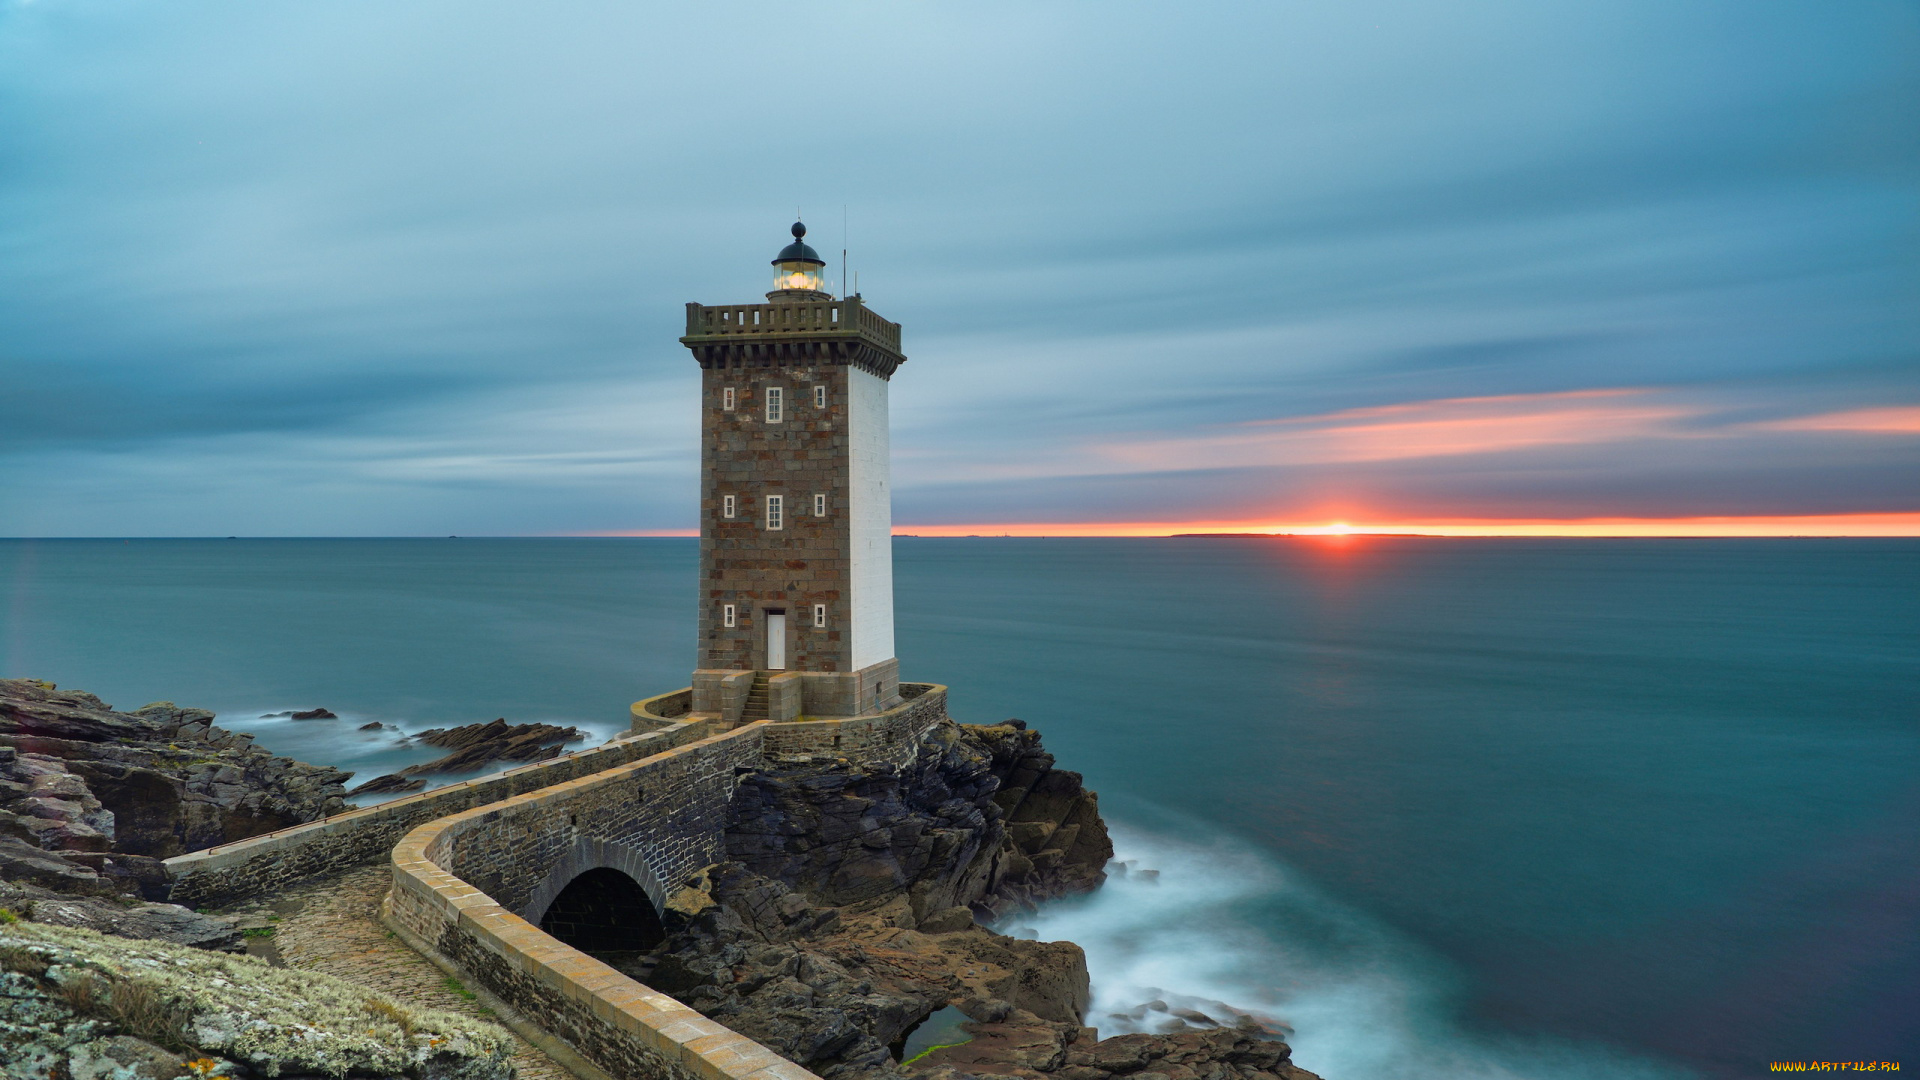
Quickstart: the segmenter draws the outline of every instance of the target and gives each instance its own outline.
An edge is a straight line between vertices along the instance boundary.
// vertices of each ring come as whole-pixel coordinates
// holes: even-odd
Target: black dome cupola
[[[772,262],[776,270],[773,293],[797,298],[802,294],[820,294],[819,299],[825,299],[824,262],[813,249],[803,241],[807,227],[801,222],[795,222],[790,229],[795,240],[780,251]]]
[[[824,262],[812,248],[803,241],[807,230],[803,222],[795,222],[790,228],[795,241],[783,248],[772,262],[776,266],[784,262],[794,262],[811,263],[817,266],[825,266]]]

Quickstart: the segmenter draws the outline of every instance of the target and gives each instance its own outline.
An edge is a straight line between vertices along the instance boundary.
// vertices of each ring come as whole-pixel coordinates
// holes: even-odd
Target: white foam
[[[1087,1021],[1104,1037],[1167,1027],[1175,1010],[1192,1010],[1223,1024],[1256,1022],[1284,1033],[1298,1065],[1333,1080],[1649,1080],[1687,1076],[1687,1071],[1596,1046],[1520,1036],[1493,1038],[1465,1031],[1452,1021],[1443,964],[1374,921],[1318,892],[1309,882],[1251,847],[1228,840],[1194,843],[1115,825],[1116,864],[1106,886],[1091,896],[1048,904],[1036,915],[1008,919],[1007,931],[1080,944],[1086,950],[1095,993]]]

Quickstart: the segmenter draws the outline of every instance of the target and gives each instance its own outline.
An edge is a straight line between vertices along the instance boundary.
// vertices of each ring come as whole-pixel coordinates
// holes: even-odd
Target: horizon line
[[[1135,522],[1020,522],[895,525],[891,535],[908,538],[1081,538],[1364,537],[1499,538],[1920,538],[1920,511],[1876,514],[1712,516],[1661,518],[1602,517],[1555,519],[1446,518],[1405,520],[1373,519],[1358,515],[1312,520],[1222,520]],[[698,538],[696,528],[678,528],[521,533],[302,535],[295,534],[30,536],[0,537],[7,541],[174,539],[386,539]]]
[[[1920,537],[1920,512],[1817,515],[1727,515],[1662,518],[1604,517],[1552,519],[1532,518],[1463,518],[1388,519],[1331,515],[1319,518],[1125,522],[1016,522],[937,524],[896,523],[891,535],[932,538],[1054,538],[1216,536],[1360,536],[1635,538],[1804,537]],[[699,536],[698,529],[609,530],[567,534],[581,536]]]

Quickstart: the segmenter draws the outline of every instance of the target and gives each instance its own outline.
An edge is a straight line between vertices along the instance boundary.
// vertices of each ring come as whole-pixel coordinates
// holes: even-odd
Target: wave
[[[1074,941],[1086,950],[1094,990],[1088,1021],[1102,1036],[1216,1024],[1263,1027],[1285,1035],[1298,1065],[1331,1080],[1670,1080],[1694,1075],[1687,1070],[1601,1046],[1543,1037],[1493,1036],[1466,1030],[1455,1021],[1447,966],[1389,929],[1316,890],[1304,877],[1245,844],[1224,838],[1194,843],[1116,823],[1112,829],[1117,855],[1107,884],[1093,895],[1045,904],[1036,914],[1010,917],[1000,929],[1019,936]]]

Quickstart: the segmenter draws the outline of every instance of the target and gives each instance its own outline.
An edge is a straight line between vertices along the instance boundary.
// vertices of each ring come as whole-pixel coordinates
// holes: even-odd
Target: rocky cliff
[[[912,768],[858,767],[843,759],[767,768],[742,778],[733,800],[727,832],[729,855],[744,867],[835,907],[904,896],[916,917],[960,906],[992,916],[1022,905],[1097,888],[1113,853],[1094,793],[1085,789],[1079,774],[1054,768],[1055,760],[1019,720],[996,726],[943,725],[930,736]]]
[[[1090,995],[1084,952],[1071,943],[1008,938],[980,924],[1020,908],[1099,887],[1113,851],[1096,800],[1078,774],[1058,769],[1036,733],[1015,721],[983,728],[946,724],[927,738],[914,765],[904,771],[835,760],[771,767],[742,777],[733,799],[727,836],[731,861],[711,867],[669,900],[667,941],[647,955],[607,957],[629,973],[831,1080],[1001,1076],[1093,1080],[1139,1075],[1165,1080],[1312,1080],[1273,1033],[1253,1026],[1096,1040],[1083,1022]],[[943,1009],[957,1010],[966,1042],[912,1057],[902,1050],[915,1029]]]
[[[232,927],[171,905],[134,902],[165,899],[164,858],[318,818],[343,808],[343,771],[273,756],[243,735],[212,725],[213,713],[160,701],[130,712],[116,711],[89,693],[59,690],[48,682],[0,679],[0,906],[35,914],[37,921],[89,927],[129,937],[153,937],[217,948],[235,947]]]

